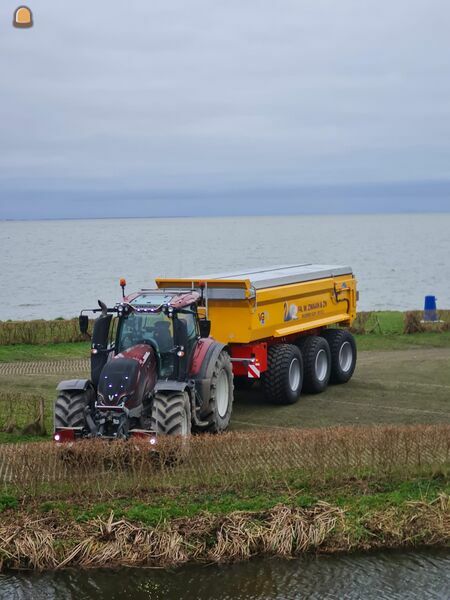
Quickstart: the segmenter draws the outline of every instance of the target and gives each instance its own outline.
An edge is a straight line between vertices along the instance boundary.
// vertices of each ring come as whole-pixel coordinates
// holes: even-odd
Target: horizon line
[[[109,220],[166,219],[172,219],[231,218],[241,218],[286,217],[301,216],[305,217],[342,216],[387,216],[416,215],[427,215],[450,214],[450,206],[447,211],[442,209],[425,211],[421,210],[396,210],[391,212],[381,211],[366,211],[362,212],[354,211],[326,212],[297,212],[275,213],[223,214],[171,215],[151,215],[129,216],[100,216],[58,217],[13,218],[15,217],[5,218],[0,217],[0,222],[4,223],[9,222],[59,221]]]

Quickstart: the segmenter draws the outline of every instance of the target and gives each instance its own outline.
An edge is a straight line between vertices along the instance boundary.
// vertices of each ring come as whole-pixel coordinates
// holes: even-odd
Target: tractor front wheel
[[[152,405],[151,416],[151,422],[152,428],[157,434],[188,436],[191,432],[191,419],[190,402],[187,393],[174,392],[162,393],[160,392],[155,394]]]
[[[68,390],[60,392],[55,403],[54,412],[54,422],[55,428],[63,428],[67,427],[72,428],[81,427],[85,427],[85,411],[90,402],[92,390],[88,389],[86,390]]]

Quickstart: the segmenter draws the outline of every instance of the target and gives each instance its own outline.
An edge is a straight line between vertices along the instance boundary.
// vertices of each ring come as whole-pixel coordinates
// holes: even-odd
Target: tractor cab
[[[139,344],[146,344],[153,348],[157,356],[159,377],[163,379],[176,379],[183,378],[185,373],[183,365],[190,357],[196,342],[200,334],[196,307],[195,303],[197,299],[192,293],[185,294],[186,298],[155,292],[144,292],[135,296],[126,304],[119,306],[117,330],[115,342],[115,353],[119,354]],[[172,304],[175,298],[177,307]]]
[[[109,310],[102,302],[96,312],[102,312],[94,324],[91,347],[91,373],[94,386],[98,386],[101,374],[106,364],[113,360],[120,358],[134,347],[151,348],[157,363],[156,368],[158,379],[185,380],[190,360],[197,341],[204,332],[204,324],[200,328],[197,306],[200,296],[197,292],[184,291],[168,293],[158,290],[143,290],[125,297],[122,302]],[[82,314],[80,323],[87,318]]]

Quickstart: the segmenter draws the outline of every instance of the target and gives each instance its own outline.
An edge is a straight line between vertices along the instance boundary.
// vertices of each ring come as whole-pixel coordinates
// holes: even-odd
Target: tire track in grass
[[[19,375],[44,375],[68,372],[81,373],[87,373],[90,369],[90,363],[89,359],[67,359],[65,360],[46,361],[26,362],[0,363],[0,376]]]
[[[423,409],[394,406],[390,405],[370,404],[366,404],[359,402],[354,402],[347,400],[336,399],[332,402],[353,406],[364,407],[364,409],[373,410],[379,410],[381,409],[393,412],[398,412],[403,413],[407,412],[412,413],[426,414],[437,415],[444,417],[450,417],[448,412],[435,411]]]

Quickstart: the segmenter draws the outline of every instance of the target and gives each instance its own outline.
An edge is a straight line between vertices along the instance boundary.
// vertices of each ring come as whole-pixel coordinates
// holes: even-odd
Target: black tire
[[[92,390],[85,390],[61,391],[56,399],[54,410],[54,424],[55,428],[70,427],[72,428],[85,426],[85,411],[91,400]]]
[[[223,350],[219,355],[215,363],[211,379],[210,396],[206,410],[202,412],[200,416],[201,420],[208,423],[207,425],[199,428],[202,432],[219,433],[224,431],[228,428],[231,418],[233,402],[233,392],[234,388],[232,367],[229,354]],[[217,397],[219,392],[220,398]]]
[[[329,344],[325,338],[317,336],[307,336],[298,340],[298,345],[302,354],[304,366],[304,391],[313,394],[322,393],[328,386],[331,374],[331,354]]]
[[[343,384],[348,382],[354,374],[357,360],[357,349],[354,337],[349,331],[341,329],[330,329],[322,332],[322,336],[328,341],[330,347],[331,357],[331,375],[330,382],[334,384]]]
[[[151,427],[157,434],[188,436],[191,432],[191,418],[190,401],[186,392],[175,392],[156,393],[153,399],[151,413]]]
[[[237,390],[242,391],[246,391],[250,390],[255,382],[255,379],[250,378],[245,376],[235,376],[234,379],[234,388]]]
[[[281,405],[286,405],[295,403],[299,398],[302,390],[303,382],[303,364],[301,352],[297,346],[288,344],[272,345],[268,351],[268,368],[262,375],[261,380],[265,396],[273,403]],[[298,371],[292,371],[298,369]]]

